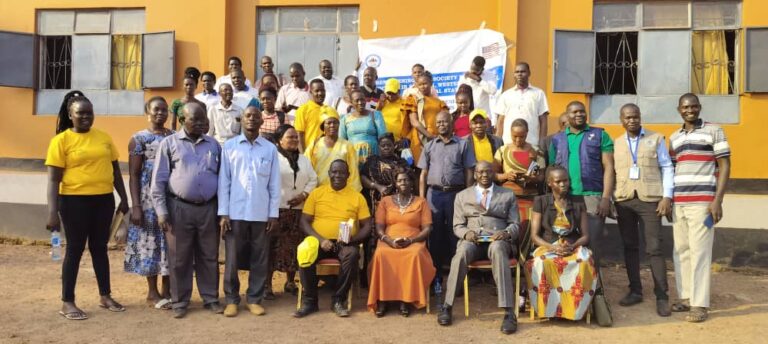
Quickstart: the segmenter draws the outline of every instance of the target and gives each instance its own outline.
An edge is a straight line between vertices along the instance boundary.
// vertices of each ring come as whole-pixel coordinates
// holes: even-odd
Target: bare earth
[[[212,342],[243,343],[487,343],[495,342],[539,343],[765,343],[768,335],[768,276],[754,276],[731,272],[713,273],[712,310],[708,321],[701,324],[685,323],[683,314],[676,313],[667,319],[656,316],[649,271],[643,271],[646,301],[630,308],[620,307],[617,303],[625,291],[626,279],[623,269],[605,268],[607,291],[612,304],[615,323],[612,328],[603,328],[582,322],[533,320],[521,314],[518,333],[507,337],[499,332],[501,313],[496,307],[490,286],[484,285],[472,288],[470,319],[463,317],[463,299],[458,297],[454,312],[454,325],[446,328],[438,326],[434,313],[415,312],[410,318],[402,318],[393,311],[381,320],[365,310],[366,298],[355,298],[352,317],[345,319],[336,318],[329,310],[329,290],[321,290],[321,312],[303,319],[293,319],[290,315],[294,308],[296,299],[289,295],[265,303],[268,314],[261,317],[253,316],[242,309],[237,318],[228,318],[210,313],[201,307],[199,296],[193,296],[193,304],[187,317],[180,320],[173,319],[170,312],[146,307],[146,284],[143,278],[122,272],[122,251],[110,251],[113,296],[127,307],[126,313],[111,313],[98,307],[98,293],[89,255],[84,253],[77,288],[78,305],[89,314],[90,319],[78,322],[65,320],[57,314],[60,304],[60,265],[49,259],[49,248],[41,246],[19,246],[2,244],[0,250],[0,343],[208,343]],[[281,293],[284,276],[277,274],[274,283],[276,292]],[[670,283],[674,289],[673,276],[670,272]]]

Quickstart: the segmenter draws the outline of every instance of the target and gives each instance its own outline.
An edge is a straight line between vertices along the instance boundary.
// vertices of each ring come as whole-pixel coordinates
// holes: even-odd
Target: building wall
[[[195,0],[104,0],[97,2],[82,0],[35,0],[23,2],[0,1],[0,11],[3,15],[0,30],[27,32],[35,32],[35,9],[78,8],[146,8],[146,32],[176,30],[176,76],[181,76],[185,66],[197,66],[201,71],[211,70],[220,76],[226,69],[226,58],[232,54],[242,57],[247,75],[253,79],[258,62],[256,56],[256,9],[260,6],[360,6],[360,35],[362,39],[416,35],[424,29],[427,34],[477,29],[485,21],[485,27],[503,32],[509,44],[506,81],[506,88],[513,84],[511,69],[516,61],[528,61],[532,69],[532,84],[547,90],[550,110],[550,132],[556,131],[556,119],[570,100],[581,100],[588,104],[589,97],[582,94],[551,93],[553,29],[591,29],[592,0],[476,0],[471,2],[436,0],[407,1],[403,0],[234,0],[209,1]],[[42,159],[55,127],[55,116],[33,116],[34,90],[0,87],[0,104],[4,112],[0,117],[0,157]],[[735,153],[732,158],[732,178],[768,179],[768,154],[743,154],[757,144],[763,107],[768,106],[768,94],[742,94],[740,101],[740,124],[724,126]],[[110,133],[119,147],[126,147],[131,134],[145,126],[145,117],[138,116],[97,116],[96,126]],[[768,2],[757,0],[743,0],[742,26],[768,26],[768,18],[760,15],[768,10]],[[146,98],[160,94],[170,100],[182,95],[181,84],[172,90],[153,90],[146,92]],[[668,136],[679,124],[647,126]],[[623,131],[619,125],[605,125],[611,136],[618,136]],[[316,73],[315,66],[306,66],[309,74]],[[378,32],[373,32],[373,20],[378,22]]]

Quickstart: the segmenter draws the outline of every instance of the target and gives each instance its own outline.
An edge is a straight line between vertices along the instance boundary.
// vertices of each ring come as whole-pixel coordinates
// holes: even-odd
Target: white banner
[[[486,60],[484,79],[495,83],[498,91],[496,95],[500,94],[503,83],[507,47],[503,34],[494,30],[484,29],[469,31],[378,39],[362,39],[358,41],[359,56],[363,59],[360,74],[367,67],[376,67],[379,77],[377,84],[382,90],[387,79],[394,78],[399,79],[401,91],[412,86],[411,69],[414,64],[420,63],[433,74],[435,87],[441,100],[445,101],[451,109],[455,108],[454,96],[460,77],[469,70],[472,61],[475,56],[483,56]],[[495,97],[491,97],[491,104],[495,104]]]

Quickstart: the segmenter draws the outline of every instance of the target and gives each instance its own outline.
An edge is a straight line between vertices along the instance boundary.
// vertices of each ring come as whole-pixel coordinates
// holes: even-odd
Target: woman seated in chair
[[[374,310],[377,317],[385,316],[388,301],[400,301],[400,314],[407,317],[410,313],[410,304],[417,308],[424,308],[427,303],[426,294],[436,271],[425,242],[430,232],[432,220],[429,206],[425,199],[414,195],[412,179],[406,169],[399,169],[396,175],[395,184],[397,190],[396,194],[382,198],[375,213],[376,233],[380,239],[370,265],[371,279],[369,284],[368,309]]]
[[[580,321],[590,306],[597,286],[597,274],[593,263],[591,251],[585,247],[589,242],[586,208],[582,197],[569,195],[570,182],[568,173],[565,168],[555,165],[547,169],[546,181],[553,193],[535,197],[531,225],[531,241],[537,247],[525,265],[530,301],[534,311],[540,317],[554,317]]]

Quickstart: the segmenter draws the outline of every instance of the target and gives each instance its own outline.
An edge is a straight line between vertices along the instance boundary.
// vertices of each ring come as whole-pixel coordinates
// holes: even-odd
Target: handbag
[[[607,298],[604,293],[604,289],[602,281],[601,273],[598,272],[598,287],[595,293],[592,304],[593,308],[593,312],[596,320],[599,326],[604,327],[612,327],[613,321],[610,306]]]

